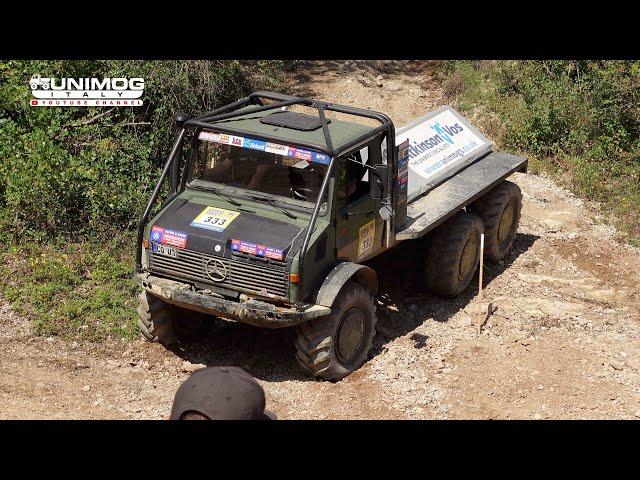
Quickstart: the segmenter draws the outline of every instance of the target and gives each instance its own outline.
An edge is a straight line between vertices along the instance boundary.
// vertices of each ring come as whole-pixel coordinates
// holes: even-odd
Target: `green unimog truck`
[[[198,117],[177,116],[178,136],[139,224],[135,275],[143,290],[138,308],[139,326],[144,337],[167,346],[198,334],[212,316],[265,328],[297,327],[295,349],[298,362],[307,374],[335,382],[364,364],[375,336],[378,277],[366,261],[404,241],[424,242],[425,261],[421,266],[427,288],[439,296],[456,296],[468,286],[479,264],[479,235],[484,232],[487,260],[501,260],[512,245],[520,217],[521,193],[516,185],[504,180],[514,172],[526,170],[526,158],[492,151],[491,143],[450,107],[444,107],[397,130],[387,115],[368,110],[268,92],[259,92]],[[155,205],[166,180],[169,196],[162,205]]]

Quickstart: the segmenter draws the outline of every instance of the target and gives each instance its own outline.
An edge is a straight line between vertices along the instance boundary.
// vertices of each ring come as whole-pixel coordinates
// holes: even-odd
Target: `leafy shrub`
[[[99,340],[110,337],[131,338],[136,334],[135,309],[138,287],[132,278],[135,226],[156,182],[174,139],[172,115],[181,111],[196,116],[259,89],[281,90],[283,62],[193,61],[184,62],[168,61],[0,61],[0,245],[4,246],[0,253],[0,294],[21,314],[32,320],[36,334]],[[28,80],[37,73],[45,77],[145,77],[145,93],[142,107],[119,108],[31,107]]]
[[[10,61],[0,63],[0,217],[4,240],[59,235],[75,239],[107,237],[115,232],[131,230],[153,188],[173,140],[173,114],[183,111],[193,115],[199,114],[245,95],[254,89],[278,87],[282,74],[282,62],[196,61]],[[115,108],[101,107],[31,107],[28,80],[35,72],[47,77],[145,77],[144,105],[140,107]]]
[[[56,243],[40,244],[35,242],[12,246],[0,254],[0,275],[7,280],[0,283],[0,294],[11,303],[18,313],[32,320],[34,332],[39,335],[59,335],[69,338],[81,338],[89,340],[101,340],[108,337],[133,338],[137,333],[135,315],[136,296],[138,288],[132,277],[133,259],[128,247],[132,242],[126,238],[118,238],[105,242],[88,241],[82,244],[72,243],[66,244]]]
[[[615,215],[617,225],[640,239],[640,61],[492,61],[488,62],[444,62],[440,71],[445,91],[463,112],[479,110],[496,115],[504,128],[492,128],[491,135],[499,146],[524,153],[532,159],[531,167],[563,175],[559,178],[569,178],[569,185],[588,198],[603,202],[606,209]]]

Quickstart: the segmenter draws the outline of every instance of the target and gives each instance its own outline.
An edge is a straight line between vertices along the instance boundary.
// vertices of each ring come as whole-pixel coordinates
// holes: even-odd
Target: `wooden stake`
[[[480,336],[483,327],[486,323],[491,315],[497,310],[497,306],[494,306],[490,301],[485,310],[483,295],[483,267],[484,245],[484,234],[481,234],[480,247],[480,258],[479,265],[480,269],[479,274],[479,290],[477,302],[478,315],[477,324],[477,332]]]
[[[484,233],[482,233],[480,239],[480,256],[479,263],[480,261],[479,282],[479,295],[480,299],[482,299],[483,289],[483,268],[484,246]]]
[[[477,326],[478,324],[478,334],[480,334],[483,325],[486,317],[486,312],[483,312],[482,304],[483,300],[483,269],[484,247],[484,233],[482,233],[480,237],[480,248],[479,271],[479,288],[477,309],[478,313]]]

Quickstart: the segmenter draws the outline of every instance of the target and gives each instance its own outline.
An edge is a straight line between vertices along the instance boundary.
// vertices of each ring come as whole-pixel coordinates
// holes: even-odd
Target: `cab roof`
[[[260,122],[261,119],[273,114],[273,110],[242,114],[243,111],[252,110],[252,105],[237,109],[238,116],[230,118],[208,122],[212,130],[216,130],[216,127],[222,127],[226,130],[232,130],[239,135],[250,137],[255,136],[259,138],[265,137],[288,144],[299,144],[316,145],[328,149],[323,129],[319,127],[309,130],[303,130]],[[355,139],[367,133],[374,133],[375,127],[339,120],[332,118],[327,125],[334,149],[338,151]],[[320,117],[316,117],[318,121],[320,125]]]

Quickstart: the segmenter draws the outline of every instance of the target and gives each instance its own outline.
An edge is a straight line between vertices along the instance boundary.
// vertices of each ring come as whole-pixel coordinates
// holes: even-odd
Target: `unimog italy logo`
[[[144,102],[141,98],[144,92],[144,78],[107,77],[102,79],[90,77],[78,78],[60,77],[46,77],[36,74],[31,77],[29,84],[33,97],[30,101],[31,106],[73,106],[77,107],[90,106],[120,107],[141,106]]]

